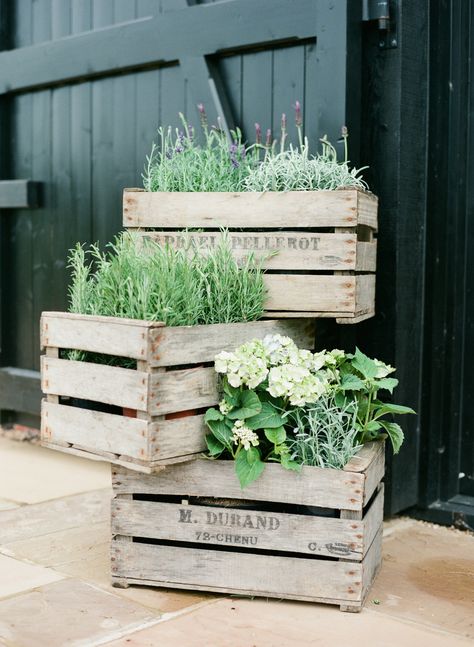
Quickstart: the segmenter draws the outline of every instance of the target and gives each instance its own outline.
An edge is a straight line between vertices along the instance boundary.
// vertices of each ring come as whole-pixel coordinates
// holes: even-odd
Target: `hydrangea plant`
[[[210,431],[206,438],[209,458],[233,458],[240,483],[242,488],[258,478],[263,471],[267,462],[278,462],[286,469],[299,471],[302,465],[299,452],[293,450],[295,446],[293,434],[302,434],[301,421],[313,418],[317,402],[320,411],[328,405],[333,415],[335,407],[344,413],[344,429],[337,430],[338,442],[345,443],[344,456],[351,456],[347,451],[347,435],[355,453],[363,442],[389,437],[395,452],[399,451],[403,438],[403,432],[398,424],[386,419],[386,415],[414,413],[411,408],[380,401],[378,392],[385,389],[391,393],[399,381],[389,375],[396,369],[376,359],[371,359],[358,349],[352,355],[338,349],[315,353],[298,348],[290,338],[279,335],[270,335],[261,340],[252,340],[231,352],[223,351],[215,357],[215,371],[221,375],[223,396],[218,408],[211,408],[206,412],[205,421]],[[313,451],[313,464],[328,466],[335,465]],[[349,429],[346,422],[349,418],[352,422]]]

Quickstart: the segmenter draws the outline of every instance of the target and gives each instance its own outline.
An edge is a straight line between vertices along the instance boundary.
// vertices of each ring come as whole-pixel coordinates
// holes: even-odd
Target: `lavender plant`
[[[303,136],[302,105],[297,101],[295,105],[295,123],[298,135],[298,143],[288,143],[287,123],[286,114],[282,115],[280,140],[273,139],[271,129],[267,129],[263,139],[261,124],[255,123],[255,142],[249,146],[243,142],[241,130],[237,128],[230,133],[230,141],[218,120],[217,126],[209,128],[206,113],[201,103],[198,107],[204,143],[196,141],[194,129],[180,113],[182,129],[158,128],[159,145],[153,144],[143,175],[144,188],[148,191],[194,192],[229,191],[294,191],[333,190],[343,187],[368,188],[361,176],[363,169],[351,168],[348,158],[347,128],[342,128],[342,137],[344,144],[344,159],[339,162],[336,150],[324,135],[320,140],[323,150],[315,155],[310,154],[309,138]]]

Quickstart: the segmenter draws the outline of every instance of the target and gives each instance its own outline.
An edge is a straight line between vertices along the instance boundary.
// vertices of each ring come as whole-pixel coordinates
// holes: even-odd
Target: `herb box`
[[[120,468],[113,468],[112,537],[112,581],[117,586],[136,584],[281,598],[336,604],[346,611],[360,611],[380,564],[383,504],[384,444],[378,442],[367,445],[341,470],[304,467],[300,473],[286,471],[280,465],[268,464],[262,476],[242,492],[235,475],[233,461],[213,461],[202,459],[170,467],[154,475],[142,475]]]
[[[357,189],[255,193],[251,192],[229,193],[182,193],[148,192],[138,189],[125,189],[123,203],[123,226],[129,229],[142,229],[145,235],[174,246],[182,246],[190,240],[196,249],[203,251],[213,246],[220,235],[219,227],[229,228],[235,258],[240,259],[252,252],[257,256],[278,252],[266,260],[267,317],[335,317],[339,323],[355,323],[374,315],[375,290],[377,211],[378,200],[374,194]],[[199,232],[189,232],[183,237],[184,229],[199,229]]]
[[[165,327],[163,323],[57,312],[44,312],[41,319],[41,344],[45,351],[41,364],[42,390],[46,396],[42,404],[41,439],[44,446],[70,453],[112,462],[147,473],[160,466],[193,458],[205,449],[203,410],[218,403],[217,377],[213,365],[215,355],[222,350],[233,350],[245,341],[277,333],[294,337],[302,347],[310,349],[314,346],[314,324],[307,321],[268,321],[183,327]],[[95,355],[88,361],[76,361],[65,358],[64,349],[85,351],[95,354],[128,358],[137,368],[124,368],[95,362]],[[123,409],[136,412],[136,418],[123,415]],[[71,398],[75,400],[79,406],[71,406]]]

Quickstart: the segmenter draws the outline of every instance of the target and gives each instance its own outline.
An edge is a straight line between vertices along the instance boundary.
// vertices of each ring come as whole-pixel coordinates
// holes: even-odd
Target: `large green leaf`
[[[218,410],[214,408],[211,408],[206,411],[204,418],[204,420],[206,424],[211,421],[214,421],[223,420],[224,417],[222,413]]]
[[[383,389],[387,390],[391,393],[393,393],[393,389],[397,386],[399,382],[398,380],[399,379],[386,377],[387,378],[382,378],[378,380],[376,380],[375,385],[377,389]]]
[[[283,426],[269,429],[264,429],[265,436],[269,441],[275,445],[279,445],[283,443],[286,439],[286,433],[285,428]]]
[[[390,403],[386,403],[381,406],[376,408],[374,419],[379,418],[387,414],[394,414],[398,415],[407,414],[417,414],[414,410],[409,407],[404,406]]]
[[[404,440],[404,434],[401,428],[397,423],[382,421],[381,424],[386,431],[391,441],[393,449],[394,454],[397,454]]]
[[[223,420],[212,420],[207,423],[212,433],[216,439],[230,451],[232,450],[232,443],[233,445],[232,437],[233,435],[231,430]]]
[[[242,393],[238,408],[234,409],[229,413],[227,415],[228,418],[234,420],[244,420],[258,414],[262,409],[262,405],[257,394],[253,391],[247,390]]]
[[[342,391],[350,390],[355,391],[361,390],[365,388],[365,384],[360,378],[355,375],[351,373],[347,373],[342,377],[341,384],[337,387]]]
[[[351,362],[352,366],[358,370],[362,374],[365,379],[371,379],[375,378],[379,369],[377,365],[373,360],[368,357],[357,348],[353,358]]]
[[[279,413],[271,403],[267,402],[263,402],[261,406],[261,410],[258,414],[251,417],[246,420],[246,424],[251,430],[276,428],[284,425],[284,421]]]
[[[211,456],[216,457],[220,455],[225,450],[225,446],[211,433],[206,435],[205,439],[208,450]]]
[[[243,489],[258,478],[264,470],[265,464],[261,459],[260,453],[257,448],[251,447],[247,450],[241,449],[237,454],[235,461],[235,469],[242,489]]]

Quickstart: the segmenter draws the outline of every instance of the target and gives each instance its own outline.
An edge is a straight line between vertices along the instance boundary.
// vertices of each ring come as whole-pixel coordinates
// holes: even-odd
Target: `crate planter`
[[[163,465],[193,458],[205,449],[203,410],[218,403],[217,379],[213,366],[214,356],[222,350],[233,350],[244,342],[270,334],[290,335],[300,347],[312,349],[314,345],[314,323],[302,320],[276,320],[245,323],[182,327],[165,327],[163,323],[56,312],[44,312],[41,319],[41,344],[45,351],[41,365],[42,389],[45,396],[42,405],[41,439],[44,446],[70,453],[124,465],[131,469],[149,473]],[[65,359],[61,349],[72,349],[128,358],[136,361],[136,369]],[[136,418],[123,414],[124,409],[137,410]]]
[[[229,227],[235,256],[238,260],[252,251],[258,256],[273,251],[279,252],[266,261],[267,315],[274,317],[335,317],[339,323],[355,323],[374,315],[375,289],[377,210],[378,198],[369,192],[353,189],[331,191],[297,192],[185,193],[148,192],[138,189],[125,189],[123,206],[123,223],[125,228],[144,230],[143,234],[175,246],[185,245],[184,229],[201,229],[199,233],[187,233],[196,248],[203,251],[213,246],[220,235],[219,227]]]
[[[302,473],[287,472],[278,464],[268,464],[263,475],[246,489],[241,491],[232,461],[211,461],[202,459],[170,467],[154,475],[141,475],[119,467],[113,469],[112,536],[112,579],[115,586],[138,584],[338,604],[345,611],[360,611],[380,564],[383,506],[384,447],[381,441],[364,447],[342,471],[304,466]]]

